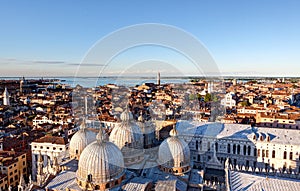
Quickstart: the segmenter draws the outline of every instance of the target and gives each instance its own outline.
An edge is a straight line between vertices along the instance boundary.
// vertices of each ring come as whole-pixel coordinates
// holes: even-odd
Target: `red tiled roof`
[[[44,143],[48,143],[57,144],[66,145],[66,142],[64,138],[63,137],[47,136],[43,136],[45,137],[41,137],[41,138],[34,141],[32,142]]]

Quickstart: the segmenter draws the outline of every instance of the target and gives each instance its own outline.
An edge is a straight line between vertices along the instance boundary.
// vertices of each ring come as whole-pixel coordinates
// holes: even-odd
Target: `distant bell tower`
[[[10,105],[9,94],[9,93],[6,87],[5,88],[3,95],[3,105],[9,106]]]
[[[21,81],[20,79],[20,91],[19,91],[21,94],[24,93],[24,89],[23,88],[24,84],[26,84],[26,82],[25,77],[22,77]]]
[[[157,85],[160,85],[160,72],[158,72],[157,75]]]

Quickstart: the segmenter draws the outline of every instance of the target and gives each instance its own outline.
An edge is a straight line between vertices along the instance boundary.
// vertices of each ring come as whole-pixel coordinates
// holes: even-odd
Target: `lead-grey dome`
[[[127,165],[133,164],[137,162],[139,162],[144,159],[143,158],[144,153],[143,146],[144,142],[143,141],[143,135],[141,130],[140,127],[133,122],[133,118],[131,112],[130,113],[127,107],[126,109],[121,115],[121,119],[122,121],[120,125],[115,127],[112,131],[109,138],[110,142],[111,142],[117,145],[122,152],[124,157],[125,163]]]
[[[184,173],[190,170],[190,150],[188,144],[182,139],[177,136],[178,132],[174,129],[173,128],[170,132],[170,137],[164,140],[159,147],[158,156],[158,162],[164,171],[171,172],[177,174],[178,174]]]
[[[105,140],[100,133],[97,136],[97,141],[95,141],[86,147],[83,151],[79,160],[77,174],[77,180],[80,187],[87,187],[83,185],[86,184],[93,185],[100,189],[107,186],[106,183],[110,186],[116,184],[116,182],[120,183],[124,176],[125,171],[124,168],[124,163],[123,156],[119,148],[114,144]],[[87,186],[94,191],[95,188]]]
[[[96,140],[96,133],[87,129],[85,125],[85,123],[84,122],[81,126],[79,131],[74,134],[70,141],[69,149],[69,153],[71,158],[79,159],[82,152],[87,145]]]

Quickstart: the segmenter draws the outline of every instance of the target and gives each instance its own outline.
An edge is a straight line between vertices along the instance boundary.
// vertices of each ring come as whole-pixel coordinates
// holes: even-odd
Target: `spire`
[[[141,110],[140,115],[138,118],[139,123],[140,122],[144,122],[143,113]]]
[[[102,143],[106,142],[107,138],[106,140],[106,135],[107,134],[103,133],[103,129],[101,127],[99,131],[99,132],[96,137],[98,143]]]
[[[85,128],[86,130],[86,118],[84,116],[83,121],[80,126],[80,129],[84,130]]]
[[[9,106],[10,104],[9,96],[10,96],[8,91],[6,86],[5,89],[3,93],[3,105],[5,105]]]
[[[42,156],[41,151],[39,151],[38,160],[38,162],[43,162],[43,160]]]
[[[127,104],[125,109],[123,113],[121,114],[120,118],[122,122],[128,122],[132,120],[133,118],[132,114],[129,110],[129,104]]]
[[[18,191],[24,191],[26,185],[22,172],[20,178],[20,179],[18,187]]]
[[[84,97],[85,101],[84,99],[85,103],[85,114],[84,112],[85,118],[88,114],[87,101],[87,96]]]
[[[177,137],[178,135],[178,133],[176,129],[176,122],[173,126],[173,128],[170,132],[169,135],[172,137]]]
[[[157,85],[160,86],[160,72],[158,72],[157,75]]]
[[[227,156],[225,163],[225,168],[228,169],[229,169],[229,158]]]

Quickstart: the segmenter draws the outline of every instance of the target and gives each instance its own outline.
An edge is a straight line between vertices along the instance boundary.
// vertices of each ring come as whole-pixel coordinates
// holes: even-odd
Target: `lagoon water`
[[[136,85],[140,85],[144,83],[156,83],[156,78],[146,77],[99,77],[101,78],[93,77],[75,77],[77,78],[71,77],[45,77],[42,79],[55,79],[59,80],[64,84],[68,84],[74,87],[78,84],[84,87],[93,87],[101,85],[112,84],[122,85],[131,87]],[[162,84],[167,83],[185,83],[189,81],[189,79],[187,78],[173,77],[169,77],[165,78],[161,78],[161,82]],[[0,80],[20,80],[20,77],[0,77]],[[41,77],[27,77],[24,79],[41,79]]]
[[[131,86],[140,85],[144,83],[155,83],[157,82],[155,78],[138,78],[140,77],[134,78],[133,77],[127,78],[123,78],[125,77],[120,78],[114,77],[94,78],[88,78],[81,77],[77,78],[58,78],[64,81],[65,83],[69,84],[73,87],[77,85],[78,84],[85,87],[93,87],[101,85],[110,84],[114,84],[127,86]],[[167,83],[186,83],[190,80],[189,79],[177,78],[168,78],[166,79],[162,78],[161,81],[162,84]]]

